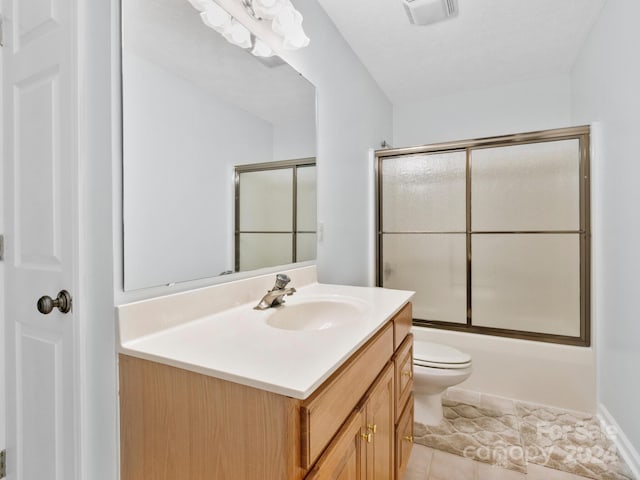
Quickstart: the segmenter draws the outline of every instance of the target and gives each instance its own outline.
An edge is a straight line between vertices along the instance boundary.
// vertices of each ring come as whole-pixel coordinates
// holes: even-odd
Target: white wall
[[[122,263],[122,257],[114,254],[115,235],[121,233],[121,217],[113,214],[113,195],[121,189],[119,162],[119,132],[113,128],[113,119],[120,117],[120,71],[112,67],[117,58],[114,54],[119,46],[119,30],[115,22],[118,2],[96,2],[92,0],[77,0],[78,17],[77,50],[79,69],[77,78],[79,94],[78,117],[78,141],[80,217],[78,245],[78,290],[75,295],[74,306],[79,322],[78,328],[80,357],[77,362],[81,377],[81,411],[80,440],[79,479],[113,480],[118,478],[117,409],[117,378],[115,348],[114,289],[114,265]]]
[[[233,233],[233,165],[271,161],[274,148],[272,125],[216,97],[174,74],[130,52],[123,54],[123,66],[127,79],[123,94],[126,107],[124,123],[124,147],[127,157],[124,168],[125,218],[125,277],[128,290],[214,276],[233,267],[232,241]],[[227,219],[222,225],[218,219]]]
[[[315,118],[305,118],[308,122],[299,120],[285,124],[277,124],[273,126],[273,160],[278,161],[285,160],[316,157],[317,153],[316,138],[316,129]]]
[[[288,62],[317,87],[318,145],[318,221],[324,225],[324,240],[319,243],[317,261],[319,282],[359,285],[370,285],[369,269],[373,259],[367,246],[374,227],[368,214],[371,183],[369,174],[372,167],[368,148],[378,148],[382,140],[392,138],[392,109],[391,104],[316,1],[298,1],[294,4],[304,16],[304,27],[312,42],[305,49],[285,55]]]
[[[470,139],[498,135],[541,130],[569,126],[571,122],[570,97],[570,80],[568,75],[548,75],[534,79],[441,97],[418,99],[410,104],[394,105],[394,133],[392,146],[399,147],[428,144],[454,140]]]
[[[594,284],[596,298],[598,400],[622,428],[638,453],[640,449],[640,416],[637,409],[640,404],[640,384],[637,380],[640,361],[640,321],[638,317],[640,254],[638,243],[640,236],[640,216],[637,209],[640,204],[640,133],[640,57],[636,49],[640,43],[640,31],[637,26],[637,20],[640,16],[640,3],[636,0],[609,0],[589,35],[575,63],[571,74],[573,123],[589,123],[597,120],[600,124],[598,197],[594,199],[600,210],[596,256],[595,260],[599,266]]]

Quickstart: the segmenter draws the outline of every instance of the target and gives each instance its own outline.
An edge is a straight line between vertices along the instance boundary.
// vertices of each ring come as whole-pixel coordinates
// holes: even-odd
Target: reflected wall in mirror
[[[123,180],[124,254],[124,288],[130,290],[210,277],[237,271],[234,201],[234,166],[310,158],[316,161],[315,87],[278,57],[262,60],[229,43],[201,22],[200,17],[187,0],[122,0]],[[294,257],[274,255],[271,261],[261,256],[260,251],[272,253],[265,242],[254,240],[245,244],[245,257],[255,259],[242,270],[290,262]],[[315,178],[305,179],[312,182],[313,202],[306,198],[305,211],[313,212],[313,219],[303,219],[304,231],[295,233],[305,234],[305,260],[315,256]],[[260,203],[270,205],[282,194],[277,189],[265,190]],[[256,244],[259,250],[251,251],[250,243]]]

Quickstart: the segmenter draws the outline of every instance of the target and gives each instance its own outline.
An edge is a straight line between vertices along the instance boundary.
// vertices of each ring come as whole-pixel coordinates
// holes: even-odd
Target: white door
[[[46,316],[36,310],[37,299],[45,294],[55,298],[62,288],[75,293],[74,240],[77,236],[76,191],[75,112],[76,108],[75,15],[73,0],[2,0],[4,20],[4,85],[5,173],[6,280],[5,284],[7,383],[7,457],[8,480],[74,480],[77,476],[78,405],[76,360],[77,354],[77,329],[73,311],[64,315],[56,309]]]

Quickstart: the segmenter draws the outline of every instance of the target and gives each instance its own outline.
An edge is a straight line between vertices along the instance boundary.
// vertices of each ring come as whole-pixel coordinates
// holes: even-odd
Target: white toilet
[[[448,387],[458,385],[469,377],[472,373],[471,356],[456,349],[445,345],[418,340],[415,340],[413,346],[414,368],[414,383],[413,387],[415,407],[414,417],[417,422],[429,425],[436,425],[440,423],[443,417],[442,402],[442,395]]]

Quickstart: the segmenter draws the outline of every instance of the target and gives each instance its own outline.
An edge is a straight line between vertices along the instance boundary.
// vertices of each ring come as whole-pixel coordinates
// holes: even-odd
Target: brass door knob
[[[361,436],[367,443],[371,443],[372,439],[372,433],[368,432],[369,433],[362,433],[360,434]]]
[[[57,299],[53,299],[48,296],[44,296],[39,299],[37,303],[37,309],[40,313],[45,314],[49,314],[54,308],[58,308],[61,313],[67,313],[71,310],[72,304],[72,298],[68,291],[63,290],[58,293]]]
[[[410,442],[408,443],[413,443],[413,436],[406,436],[402,438],[405,439],[403,440]]]
[[[377,425],[375,424],[368,424],[367,427],[370,432],[375,434],[377,430]]]
[[[410,379],[412,378],[413,374],[411,370],[407,371],[403,371],[402,374],[402,375],[408,377]]]

